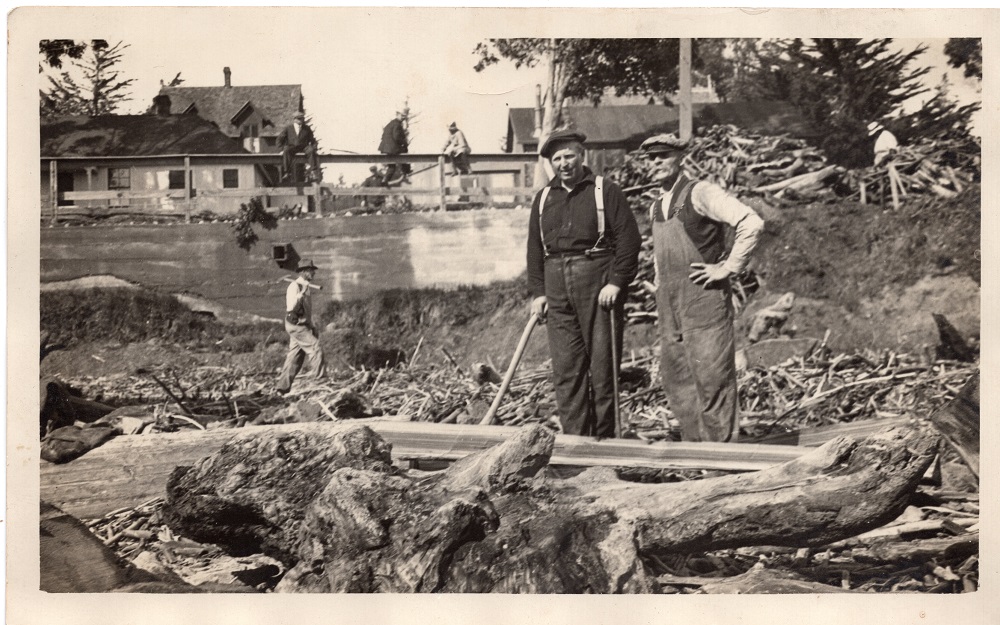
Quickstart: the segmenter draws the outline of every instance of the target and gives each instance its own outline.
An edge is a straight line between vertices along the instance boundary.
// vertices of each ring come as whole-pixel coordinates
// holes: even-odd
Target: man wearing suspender
[[[745,268],[756,246],[764,224],[754,211],[713,183],[689,179],[680,169],[687,144],[671,133],[648,138],[639,149],[648,157],[659,159],[653,181],[660,183],[661,197],[652,204],[650,213],[657,279],[657,304],[661,349],[661,382],[671,410],[680,423],[683,441],[735,442],[738,434],[734,325],[734,315],[729,279]],[[725,239],[727,226],[736,230],[733,245],[727,253]]]
[[[532,313],[547,321],[549,343],[558,412],[564,433],[604,438],[613,437],[615,432],[614,395],[610,315],[616,315],[617,354],[621,355],[626,289],[637,274],[641,240],[635,219],[619,187],[584,166],[584,135],[571,129],[552,133],[542,146],[539,154],[549,160],[556,174],[554,180],[537,194],[531,209],[527,250],[527,267]]]

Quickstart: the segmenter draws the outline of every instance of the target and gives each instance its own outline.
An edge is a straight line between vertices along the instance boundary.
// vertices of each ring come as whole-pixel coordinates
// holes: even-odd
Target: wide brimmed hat
[[[299,272],[310,269],[318,270],[318,267],[314,264],[312,260],[307,259],[303,259],[298,263],[297,270]]]
[[[552,133],[543,143],[539,152],[544,158],[550,158],[556,147],[559,143],[576,142],[583,144],[586,140],[586,135],[576,130],[570,129],[564,129]]]
[[[648,137],[640,146],[639,153],[646,156],[663,155],[667,155],[685,152],[689,146],[688,142],[679,138],[675,133],[664,133]]]
[[[451,122],[448,127],[451,130],[457,130],[457,125],[455,122]]]

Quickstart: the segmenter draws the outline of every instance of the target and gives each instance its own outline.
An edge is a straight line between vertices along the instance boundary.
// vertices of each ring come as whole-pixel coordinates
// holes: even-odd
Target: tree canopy
[[[62,115],[85,115],[94,116],[114,113],[122,102],[130,100],[130,88],[136,79],[121,77],[121,73],[117,68],[128,45],[121,42],[111,45],[105,40],[90,41],[89,47],[86,43],[40,45],[40,53],[44,55],[46,63],[56,68],[61,68],[61,56],[65,54],[71,58],[74,71],[64,70],[56,76],[48,76],[49,88],[40,92],[40,112],[43,117]],[[73,56],[79,50],[79,56]],[[65,42],[69,40],[54,40]]]
[[[982,38],[950,38],[943,49],[952,67],[959,68],[964,67],[964,77],[973,77],[982,80]]]

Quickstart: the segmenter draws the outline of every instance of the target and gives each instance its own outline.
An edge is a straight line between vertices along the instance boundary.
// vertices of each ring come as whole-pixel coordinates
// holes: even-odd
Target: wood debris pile
[[[774,136],[756,134],[731,125],[716,125],[692,139],[692,146],[682,165],[687,174],[697,179],[714,182],[740,197],[759,196],[774,198],[781,202],[806,203],[836,198],[860,198],[860,183],[864,183],[868,198],[877,198],[881,187],[888,194],[888,173],[886,165],[849,170],[829,163],[821,150],[808,145],[806,141],[782,135]],[[895,152],[893,160],[906,192],[916,194],[933,193],[943,197],[952,197],[981,178],[981,146],[977,140],[933,140],[923,139],[911,145],[901,145]],[[653,180],[659,164],[641,156],[627,155],[623,164],[612,176],[631,198],[641,197],[640,207],[644,209],[659,193]]]
[[[922,140],[914,145],[901,145],[890,158],[899,176],[903,195],[932,193],[943,198],[955,197],[971,184],[979,182],[981,178],[981,147],[977,141]],[[884,166],[848,171],[845,178],[853,192],[851,199],[859,199],[862,184],[869,202],[878,202],[882,195],[888,196],[890,187],[889,170]]]
[[[898,592],[947,593],[975,592],[979,585],[979,493],[949,492],[922,486],[905,512],[897,519],[884,527],[818,548],[746,547],[689,556],[651,557],[647,565],[656,573],[663,592],[678,594],[757,593]]]
[[[164,521],[162,513],[164,498],[157,497],[135,507],[116,510],[86,523],[88,529],[121,559],[166,581],[177,581],[197,586],[208,587],[217,592],[239,592],[268,591],[273,589],[284,569],[278,561],[260,554],[235,557],[224,554],[218,546],[201,543],[174,534]]]
[[[257,424],[349,419],[388,415],[408,420],[448,423],[480,423],[497,391],[500,375],[490,365],[478,365],[472,372],[461,369],[444,349],[435,363],[428,354],[384,370],[361,370],[319,383],[299,383],[284,398],[271,390],[271,377],[215,367],[202,367],[179,373],[167,369],[143,376],[75,379],[67,381],[85,395],[118,405],[154,402],[158,425],[147,428],[146,433],[184,428],[215,429]],[[807,355],[767,368],[750,366],[740,375],[739,390],[743,434],[751,438],[823,425],[902,416],[926,417],[931,411],[954,397],[976,370],[978,365],[949,360],[927,361],[926,357],[894,353],[834,354],[822,344]],[[621,409],[625,435],[653,441],[680,438],[679,426],[659,385],[657,350],[653,346],[639,353],[624,354],[621,375]],[[516,426],[535,423],[558,429],[549,362],[533,367],[520,368],[497,412],[497,424]],[[150,377],[164,381],[188,411],[168,396]]]
[[[822,345],[806,357],[792,359],[780,365],[764,368],[748,368],[739,381],[741,408],[741,428],[751,436],[764,435],[785,429],[798,429],[871,419],[907,416],[925,417],[955,396],[977,370],[976,364],[947,360],[928,361],[924,357],[888,352],[881,354],[834,354]]]
[[[696,179],[714,182],[738,196],[768,194],[813,200],[831,190],[825,182],[843,170],[828,164],[823,153],[802,140],[783,135],[771,136],[749,132],[732,125],[718,125],[707,129],[699,136],[692,138],[691,147],[682,164],[686,173]],[[627,155],[624,163],[614,177],[628,195],[641,194],[648,203],[658,195],[652,180],[659,166],[657,162],[639,156]]]

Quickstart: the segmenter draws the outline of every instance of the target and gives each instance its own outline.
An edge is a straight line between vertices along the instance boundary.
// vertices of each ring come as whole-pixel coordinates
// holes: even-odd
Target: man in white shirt
[[[662,187],[661,197],[651,205],[651,219],[657,277],[657,303],[661,348],[661,381],[672,412],[680,422],[684,441],[734,442],[738,435],[734,326],[734,315],[729,279],[746,267],[763,230],[763,221],[754,211],[713,183],[693,180],[681,172],[681,164],[688,145],[671,133],[648,138],[640,148],[643,154],[658,161],[654,180]],[[731,249],[726,251],[726,227],[735,228],[735,238]]]
[[[305,362],[306,368],[310,373],[310,379],[319,380],[326,376],[325,360],[318,339],[318,332],[312,322],[311,283],[315,276],[318,267],[310,260],[301,260],[297,267],[298,278],[290,283],[286,292],[286,313],[284,324],[290,338],[289,349],[276,388],[281,394],[288,393],[296,376]]]

